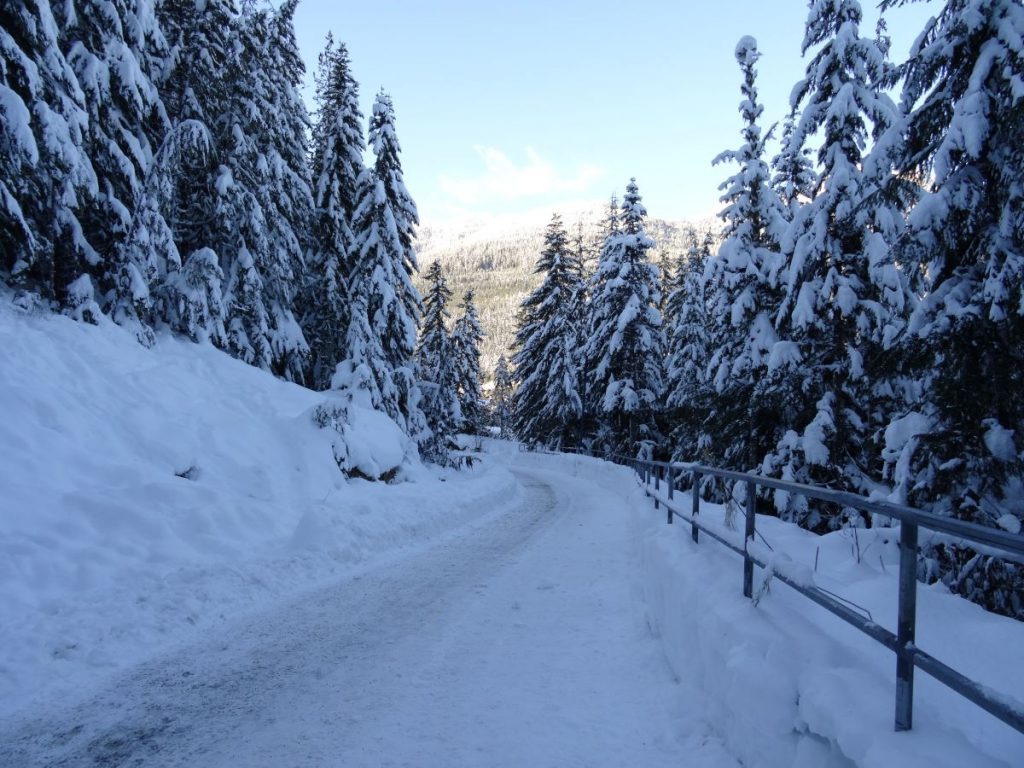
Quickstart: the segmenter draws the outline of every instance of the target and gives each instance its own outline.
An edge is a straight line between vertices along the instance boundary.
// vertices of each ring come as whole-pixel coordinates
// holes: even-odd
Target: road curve
[[[0,766],[210,766],[628,766],[693,765],[698,747],[701,765],[736,765],[705,731],[679,728],[678,688],[646,628],[624,511],[602,493],[576,480],[537,470],[515,470],[525,490],[523,503],[490,523],[399,560],[386,563],[208,637],[200,643],[133,669],[87,703],[0,731]]]

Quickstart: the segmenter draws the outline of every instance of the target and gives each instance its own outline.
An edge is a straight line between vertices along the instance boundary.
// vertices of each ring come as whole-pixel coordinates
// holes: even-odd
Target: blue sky
[[[632,3],[570,0],[483,2],[479,0],[302,0],[296,18],[298,41],[311,72],[328,29],[348,45],[366,113],[378,88],[389,90],[395,103],[406,181],[427,224],[472,215],[502,215],[605,200],[635,176],[650,214],[665,218],[695,218],[718,212],[718,184],[732,171],[726,166],[711,167],[712,157],[739,144],[739,71],[732,53],[741,35],[754,35],[761,51],[759,87],[766,125],[785,116],[790,91],[805,69],[800,50],[807,5],[800,0],[636,0]],[[895,59],[902,59],[935,3],[900,8],[887,15]],[[864,32],[873,33],[877,10],[866,2]]]

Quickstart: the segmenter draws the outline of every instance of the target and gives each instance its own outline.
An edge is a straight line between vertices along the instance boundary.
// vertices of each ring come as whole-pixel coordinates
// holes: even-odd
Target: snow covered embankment
[[[61,317],[33,315],[12,307],[6,298],[0,304],[0,490],[0,690],[0,716],[75,693],[122,668],[195,636],[198,632],[325,582],[379,554],[414,545],[515,502],[519,486],[508,471],[487,463],[471,473],[433,472],[408,459],[394,485],[344,479],[333,459],[332,432],[315,427],[311,414],[325,396],[276,379],[209,347],[163,337],[152,351],[141,347],[125,332],[107,322],[96,328]],[[402,455],[406,445],[383,446],[366,436],[374,452]],[[375,429],[383,416],[370,412],[357,419]]]
[[[640,550],[650,622],[677,677],[702,691],[708,720],[715,725],[730,751],[748,766],[812,768],[919,766],[1019,767],[1024,750],[1024,737],[922,673],[915,674],[915,728],[909,733],[893,733],[895,655],[777,580],[763,590],[763,572],[755,570],[755,593],[762,592],[758,606],[742,596],[742,559],[706,536],[696,545],[690,539],[690,526],[679,520],[671,527],[626,471],[588,458],[544,456],[543,462],[627,496],[632,511],[636,544]],[[773,559],[807,575],[815,583],[868,610],[878,623],[895,631],[899,528],[839,532],[820,537],[771,517],[759,516],[756,525],[776,552]],[[974,679],[1016,699],[1024,698],[1024,670],[1018,660],[1024,641],[1024,624],[989,613],[940,586],[919,585],[917,641],[922,648]],[[725,525],[722,507],[704,504],[701,513],[708,523]]]

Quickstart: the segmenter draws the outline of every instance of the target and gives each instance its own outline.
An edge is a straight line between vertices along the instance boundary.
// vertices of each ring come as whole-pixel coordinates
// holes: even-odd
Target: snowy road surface
[[[635,549],[629,537],[628,511],[620,498],[566,475],[521,469],[516,472],[526,489],[523,504],[506,514],[411,555],[384,562],[342,582],[131,671],[93,700],[0,727],[0,766],[112,766],[736,766],[702,719],[699,697],[676,682],[645,622]]]

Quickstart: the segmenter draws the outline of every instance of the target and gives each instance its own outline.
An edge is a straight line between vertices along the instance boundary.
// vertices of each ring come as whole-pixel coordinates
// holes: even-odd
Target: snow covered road
[[[136,668],[91,701],[26,722],[0,724],[0,765],[109,766],[731,766],[736,765],[701,718],[699,697],[676,682],[645,622],[636,552],[623,499],[575,478],[536,469],[515,470],[526,491],[523,503],[505,514],[417,552],[383,561],[331,587],[210,636],[201,643]]]

